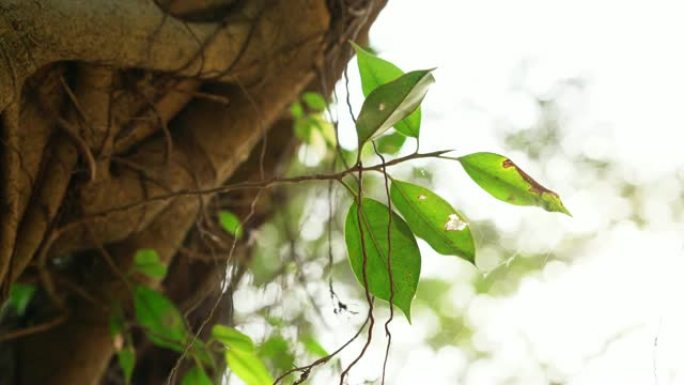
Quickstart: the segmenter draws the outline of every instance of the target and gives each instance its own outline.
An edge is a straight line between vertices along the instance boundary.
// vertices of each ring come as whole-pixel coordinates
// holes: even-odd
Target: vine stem
[[[386,346],[382,372],[381,385],[385,385],[387,362],[388,364],[389,353],[391,345],[392,337],[389,326],[394,317],[394,298],[395,294],[394,289],[394,282],[392,268],[392,261],[391,257],[392,251],[391,235],[392,217],[392,203],[390,194],[389,181],[390,178],[385,167],[386,161],[383,155],[378,150],[375,142],[372,142],[375,153],[381,159],[382,171],[384,179],[384,184],[386,196],[388,204],[387,249],[387,270],[389,278],[390,293],[389,302],[390,315],[384,325],[385,333],[388,339]]]
[[[159,195],[119,206],[113,207],[105,211],[84,217],[67,225],[85,221],[119,211],[123,211],[137,207],[151,202],[166,200],[182,196],[224,193],[239,190],[268,188],[282,185],[313,181],[337,181],[342,182],[343,178],[355,173],[368,171],[381,172],[387,167],[398,165],[405,162],[417,159],[430,158],[446,158],[442,155],[452,150],[442,150],[426,153],[416,153],[394,159],[382,164],[364,167],[359,163],[345,170],[334,173],[329,173],[313,174],[290,177],[271,178],[266,180],[251,182],[242,182],[205,189],[186,189]]]
[[[277,385],[284,379],[289,375],[293,373],[298,372],[302,373],[302,377],[306,379],[313,368],[326,363],[342,351],[358,337],[369,322],[369,318],[367,317],[364,322],[359,328],[354,335],[336,350],[328,355],[320,358],[308,365],[290,369],[282,374],[278,377],[276,379],[272,385]],[[301,383],[300,381],[295,383]]]
[[[357,204],[356,214],[359,225],[360,240],[363,260],[362,263],[362,273],[366,300],[369,306],[368,315],[369,325],[367,338],[363,347],[357,356],[345,369],[341,374],[339,385],[343,385],[345,378],[349,372],[360,360],[365,354],[369,346],[372,339],[373,328],[375,321],[373,314],[374,306],[372,297],[370,293],[367,269],[368,259],[364,228],[363,207],[362,203],[363,197],[362,179],[363,175],[363,168],[359,160],[358,167],[358,193],[356,198]]]

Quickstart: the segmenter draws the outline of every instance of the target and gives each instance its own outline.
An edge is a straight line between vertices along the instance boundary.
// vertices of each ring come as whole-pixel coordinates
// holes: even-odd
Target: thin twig
[[[226,106],[230,104],[230,100],[228,97],[218,94],[212,93],[193,90],[187,90],[179,88],[172,88],[171,92],[175,92],[187,94],[199,99],[203,99],[218,103]]]
[[[53,243],[57,240],[61,233],[58,229],[52,229],[41,247],[37,257],[37,264],[39,280],[48,297],[58,309],[65,310],[65,305],[63,299],[58,294],[47,266],[48,255],[48,251],[51,247]]]
[[[185,347],[182,353],[177,360],[174,366],[171,370],[167,378],[167,385],[170,385],[173,381],[178,370],[183,360],[188,354],[196,342],[202,332],[212,319],[220,304],[223,300],[226,294],[230,292],[232,296],[235,281],[239,280],[239,275],[233,274],[227,290],[221,290],[221,293],[217,297],[215,302],[213,303],[208,315],[201,323],[197,330],[193,335],[189,343]],[[260,198],[263,191],[263,187],[257,191],[250,207],[250,211],[242,222],[247,223],[256,212],[256,204]],[[238,237],[234,237],[228,256],[228,260],[232,259],[238,244]]]
[[[285,372],[278,377],[276,379],[272,385],[276,385],[289,375],[295,372],[302,372],[301,377],[306,379],[313,368],[326,363],[342,351],[355,340],[356,340],[368,323],[370,319],[367,317],[365,321],[353,336],[337,349],[329,355],[322,357],[316,360],[310,364],[304,366],[293,368]],[[300,381],[295,383],[301,383]]]
[[[67,95],[72,103],[75,110],[84,123],[88,123],[89,119],[82,108],[78,99],[72,89],[68,84],[64,78],[64,76],[60,76],[60,81]]]
[[[57,124],[75,144],[83,156],[88,166],[90,181],[94,181],[96,178],[96,172],[97,168],[96,161],[88,145],[78,133],[77,127],[61,117],[57,117]]]
[[[251,182],[244,182],[204,189],[186,189],[159,195],[151,197],[119,206],[113,207],[100,213],[94,214],[80,219],[77,221],[86,221],[90,219],[106,215],[113,212],[124,211],[130,209],[156,201],[162,201],[183,196],[223,193],[239,190],[250,189],[264,189],[280,185],[291,184],[310,181],[328,181],[332,180],[341,181],[345,177],[359,171],[371,171],[380,172],[384,168],[394,166],[411,160],[423,158],[442,158],[442,154],[452,151],[450,150],[444,150],[427,153],[417,154],[413,154],[403,157],[394,159],[383,164],[366,167],[356,165],[350,168],[336,173],[322,174],[314,174],[291,177],[279,178],[273,178],[266,180]]]
[[[385,332],[388,339],[386,346],[385,355],[383,363],[382,376],[381,385],[385,384],[387,366],[392,337],[389,326],[393,319],[394,315],[394,295],[395,297],[391,255],[392,251],[391,233],[392,219],[392,202],[390,194],[389,181],[389,176],[387,173],[386,168],[383,167],[384,184],[388,206],[388,217],[387,240],[388,247],[387,252],[387,269],[389,277],[390,292],[389,303],[390,314],[388,319],[384,325]],[[386,164],[385,158],[378,150],[375,142],[373,140],[372,144],[376,155],[380,158],[383,165]]]
[[[4,342],[10,340],[46,331],[51,329],[59,325],[64,322],[68,318],[68,314],[64,312],[57,317],[49,321],[28,327],[15,330],[6,333],[0,336],[0,342]]]
[[[356,365],[365,354],[369,346],[372,339],[373,328],[375,322],[373,314],[374,307],[372,297],[370,293],[368,275],[368,255],[366,247],[366,242],[364,229],[365,217],[363,214],[363,167],[359,167],[358,175],[357,206],[356,214],[359,225],[359,231],[362,254],[362,272],[364,288],[364,292],[369,308],[368,312],[369,326],[367,338],[365,343],[362,349],[355,359],[350,363],[340,375],[340,380],[339,385],[343,385],[344,379],[352,368]]]
[[[97,239],[96,238],[91,227],[86,227],[86,231],[91,242],[96,245],[96,247],[110,269],[126,286],[128,290],[132,293],[133,289],[132,285],[129,279],[125,273],[119,268],[112,257],[103,245],[102,242]]]

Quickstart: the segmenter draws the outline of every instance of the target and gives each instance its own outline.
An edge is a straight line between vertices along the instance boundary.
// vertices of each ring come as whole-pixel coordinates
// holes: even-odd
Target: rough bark
[[[13,281],[35,282],[42,287],[30,318],[0,325],[0,360],[10,357],[0,365],[0,377],[16,384],[83,384],[118,383],[109,364],[115,348],[107,327],[112,302],[130,303],[130,293],[120,278],[138,248],[154,248],[172,269],[162,286],[186,311],[192,328],[214,313],[210,323],[229,316],[229,298],[222,303],[227,312],[211,312],[227,264],[234,263],[214,240],[203,236],[217,208],[213,196],[187,193],[250,179],[260,179],[277,170],[291,130],[282,115],[288,105],[307,87],[327,92],[338,77],[351,53],[346,41],[364,34],[385,2],[381,1],[266,0],[159,1],[143,0],[46,0],[42,1],[0,0],[0,105],[1,119],[0,175],[2,182],[0,217],[0,300],[4,300]],[[138,343],[141,354],[137,378],[145,384],[163,383],[177,357]],[[48,324],[44,331],[13,338],[23,327]],[[279,146],[268,146],[267,131],[276,129]],[[252,208],[236,206],[232,209],[246,217]],[[250,198],[254,191],[236,193],[235,198]],[[260,219],[268,212],[268,207],[256,211]],[[244,248],[235,255],[249,254]],[[261,143],[267,147],[263,157]]]

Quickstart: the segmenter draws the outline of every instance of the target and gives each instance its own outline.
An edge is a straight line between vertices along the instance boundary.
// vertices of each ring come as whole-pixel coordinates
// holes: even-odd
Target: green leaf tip
[[[558,194],[541,185],[507,157],[495,153],[481,152],[463,156],[458,159],[466,172],[480,187],[494,197],[509,204],[525,206],[537,206],[551,212],[557,212],[572,216],[562,202]]]
[[[234,328],[222,325],[215,325],[212,329],[212,337],[222,343],[226,348],[238,350],[246,352],[254,352],[255,348],[252,339],[245,334]]]
[[[243,234],[243,227],[239,218],[233,213],[227,210],[221,210],[219,213],[219,221],[223,229],[230,234],[237,238],[241,238]]]
[[[9,304],[14,310],[19,317],[23,316],[26,310],[37,290],[37,286],[32,284],[17,283],[15,282],[10,286],[9,299]]]
[[[211,380],[201,366],[194,366],[186,372],[181,381],[181,385],[213,385]]]
[[[117,352],[117,360],[119,365],[122,370],[124,377],[125,384],[130,384],[135,366],[136,360],[135,352],[132,346],[127,345]]]

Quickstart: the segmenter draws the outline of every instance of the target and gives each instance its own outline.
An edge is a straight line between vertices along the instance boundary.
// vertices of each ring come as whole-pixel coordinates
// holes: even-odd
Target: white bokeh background
[[[589,235],[593,237],[567,264],[550,261],[538,274],[529,275],[511,297],[476,296],[468,284],[458,282],[480,272],[457,260],[435,254],[424,246],[422,278],[436,277],[453,281],[451,309],[463,313],[475,328],[474,345],[491,354],[474,362],[456,345],[434,351],[423,343],[437,324],[428,310],[417,309],[412,326],[399,317],[392,323],[393,339],[388,384],[480,385],[519,384],[617,385],[684,384],[684,225],[669,207],[682,204],[677,188],[684,177],[684,49],[684,1],[598,1],[390,0],[371,31],[371,44],[380,55],[406,69],[437,67],[435,83],[424,102],[421,150],[454,148],[460,153],[486,151],[505,152],[532,175],[543,175],[542,183],[558,192],[575,217],[569,218],[530,208],[510,207],[484,194],[452,163],[433,165],[437,190],[476,221],[491,219],[502,229],[515,232],[520,250],[543,252],[555,251],[570,235]],[[501,141],[502,132],[528,127],[538,119],[540,113],[532,97],[552,96],[559,82],[580,77],[585,84],[581,93],[564,98],[563,155],[579,154],[616,163],[618,171],[633,184],[650,187],[642,211],[649,225],[639,226],[628,219],[633,209],[610,180],[587,182],[562,155],[541,162],[529,160],[524,152],[508,153]],[[382,327],[376,327],[373,347],[353,372],[349,384],[378,383],[385,342]],[[321,339],[329,349],[345,341],[364,314],[336,316],[324,308],[331,326]],[[342,108],[339,114],[342,143],[352,148],[356,141],[350,120]],[[250,298],[237,297],[236,308],[248,314]],[[360,90],[352,89],[352,101],[357,112],[361,105]],[[315,384],[338,383],[336,377],[319,375]],[[357,88],[356,63],[350,63],[350,84]],[[342,355],[347,363],[358,353],[358,344]],[[609,218],[616,220],[614,226],[605,225]]]

